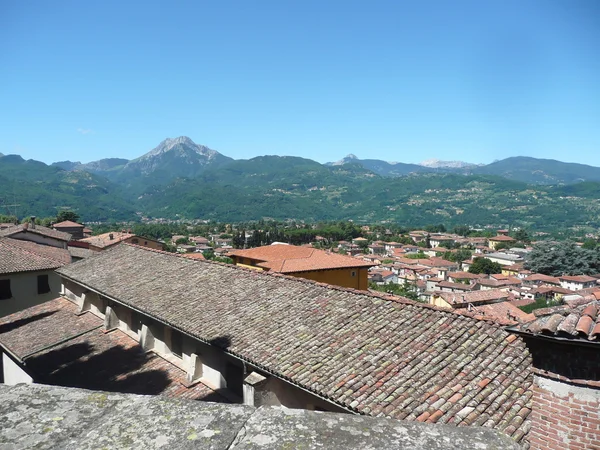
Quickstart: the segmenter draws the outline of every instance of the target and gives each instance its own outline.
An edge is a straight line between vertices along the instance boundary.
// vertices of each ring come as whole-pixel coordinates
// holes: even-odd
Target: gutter
[[[185,335],[191,338],[199,341],[211,347],[219,350],[231,356],[242,363],[244,369],[247,364],[257,368],[283,381],[290,383],[295,387],[305,392],[317,397],[326,402],[334,405],[342,409],[351,414],[358,415],[365,415],[339,403],[320,394],[295,383],[291,379],[276,373],[272,370],[260,364],[247,359],[237,354],[213,345],[208,341],[200,337],[194,335],[173,325],[162,319],[156,317],[131,305],[118,300],[111,296],[101,291],[61,273],[59,273],[60,276],[104,297],[116,303],[129,308],[162,324],[175,329]]]

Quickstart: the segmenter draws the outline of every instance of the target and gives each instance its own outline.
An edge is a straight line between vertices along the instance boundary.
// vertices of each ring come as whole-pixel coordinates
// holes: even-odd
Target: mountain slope
[[[541,184],[545,185],[560,184],[568,184],[577,183],[583,181],[600,181],[600,168],[582,164],[573,163],[569,163],[548,159],[541,159],[529,157],[511,157],[472,169],[473,174],[492,175],[502,176],[509,179],[526,182],[532,184]]]
[[[62,208],[70,208],[79,213],[84,221],[98,221],[112,219],[130,219],[135,217],[135,212],[131,204],[122,200],[121,189],[106,179],[85,171],[67,171],[55,166],[49,166],[41,162],[32,160],[25,160],[17,155],[0,156],[0,205],[15,204],[20,205],[0,212],[4,214],[16,211],[20,218],[28,215],[47,216],[55,216]]]
[[[339,161],[325,164],[329,166],[340,166],[348,164],[358,164],[367,169],[381,176],[392,177],[404,176],[413,173],[422,173],[435,172],[436,170],[423,166],[415,164],[409,164],[397,162],[393,163],[380,160],[368,159],[360,159],[352,154],[346,155],[346,157]]]

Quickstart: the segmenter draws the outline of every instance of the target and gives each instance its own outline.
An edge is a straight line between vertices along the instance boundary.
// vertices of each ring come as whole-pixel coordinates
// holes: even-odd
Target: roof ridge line
[[[17,243],[17,247],[19,250],[29,254],[32,255],[42,258],[64,265],[65,264],[61,261],[50,256],[44,255],[41,254],[23,247],[19,247]],[[4,237],[0,237],[3,239],[10,239],[11,241],[26,242],[30,242],[35,243],[32,241],[25,241],[17,239],[12,238],[8,236]],[[34,243],[38,245],[42,245],[44,244],[40,244]]]
[[[377,298],[388,301],[401,304],[417,306],[426,309],[470,318],[479,322],[491,323],[495,325],[506,325],[495,321],[490,317],[481,319],[466,311],[460,311],[453,309],[444,308],[433,305],[412,300],[405,297],[384,293],[380,293],[367,290],[366,291],[329,284],[316,281],[275,272],[265,271],[258,272],[254,270],[244,267],[210,260],[201,260],[186,258],[181,254],[168,252],[163,250],[159,250],[125,242],[121,244],[140,249],[170,256],[181,258],[194,263],[198,263],[202,264],[207,263],[228,267],[237,270],[245,271],[254,274],[261,273],[261,275],[282,278],[305,284],[324,287],[330,289],[373,298]],[[114,245],[113,249],[118,247]]]

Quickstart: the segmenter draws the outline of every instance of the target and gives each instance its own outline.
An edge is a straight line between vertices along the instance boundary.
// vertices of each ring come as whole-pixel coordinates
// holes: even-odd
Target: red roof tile
[[[343,268],[366,267],[373,267],[372,263],[357,260],[356,258],[330,253],[322,250],[306,247],[301,247],[289,245],[278,244],[243,250],[233,250],[228,255],[253,259],[261,261],[257,266],[269,269],[274,272],[285,273],[291,273],[316,270],[322,270]]]
[[[65,249],[38,244],[34,242],[20,240],[8,238],[0,238],[0,274],[14,273],[32,271],[56,269],[70,263],[71,259],[70,253]]]

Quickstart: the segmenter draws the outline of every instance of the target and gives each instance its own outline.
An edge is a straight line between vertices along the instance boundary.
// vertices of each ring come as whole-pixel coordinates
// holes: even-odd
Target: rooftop
[[[361,261],[355,258],[308,247],[303,247],[281,244],[272,245],[243,250],[231,250],[228,255],[258,260],[263,262],[256,265],[275,272],[284,273],[291,273],[318,270],[337,269],[341,268],[372,267],[372,263]]]
[[[449,426],[437,426],[386,419],[278,408],[232,405],[172,399],[161,397],[96,392],[79,389],[37,385],[0,386],[0,441],[10,448],[72,448],[87,450],[100,448],[187,449],[200,448],[218,450],[308,448],[365,449],[370,448],[440,450],[460,448],[476,448],[482,450],[505,449],[519,449],[517,445],[507,437],[491,429],[480,427],[460,428]]]
[[[559,277],[559,280],[563,281],[579,283],[585,283],[596,282],[596,278],[590,276],[584,275],[579,275],[577,276],[563,276]]]
[[[489,238],[488,240],[490,241],[505,242],[514,242],[515,240],[515,239],[509,236],[503,235],[497,235],[497,236]]]
[[[11,237],[20,233],[31,233],[53,238],[59,240],[67,242],[71,240],[72,237],[71,234],[38,225],[32,227],[30,223],[24,223],[22,224],[14,225],[10,227],[0,230],[0,237]]]
[[[154,353],[146,353],[136,341],[120,330],[114,330],[108,333],[103,332],[103,320],[89,312],[79,315],[76,304],[62,298],[57,298],[0,319],[0,344],[18,359],[26,364],[28,372],[36,382],[56,385],[82,387],[115,392],[128,392],[142,394],[156,394],[197,399],[217,399],[223,401],[222,397],[200,382],[187,389],[182,383],[186,381],[186,374],[180,369]]]
[[[66,220],[68,221],[64,221],[51,225],[55,228],[76,228],[74,227],[80,228],[84,228],[84,225],[71,221]]]
[[[100,235],[88,237],[89,238],[80,239],[79,242],[84,242],[88,243],[93,246],[99,248],[105,248],[113,245],[135,236],[137,235],[131,233],[125,232],[108,232]]]
[[[507,292],[496,289],[492,289],[488,290],[480,290],[462,293],[438,292],[434,294],[442,298],[447,302],[451,304],[456,304],[465,305],[469,303],[490,302],[505,299],[507,299],[509,295]]]
[[[71,256],[67,250],[50,246],[43,245],[28,241],[23,241],[4,237],[0,239],[0,274],[57,269],[62,266],[71,262]]]
[[[60,269],[60,274],[119,303],[125,304],[204,342],[216,342],[225,335],[229,344],[223,350],[264,371],[358,413],[427,422],[460,425],[484,425],[502,430],[520,442],[528,433],[532,379],[530,355],[524,343],[500,327],[443,309],[406,300],[323,284],[279,274],[259,272],[208,261],[194,260],[167,253],[125,244],[113,248],[97,256]],[[489,402],[489,398],[502,398],[501,402]]]

